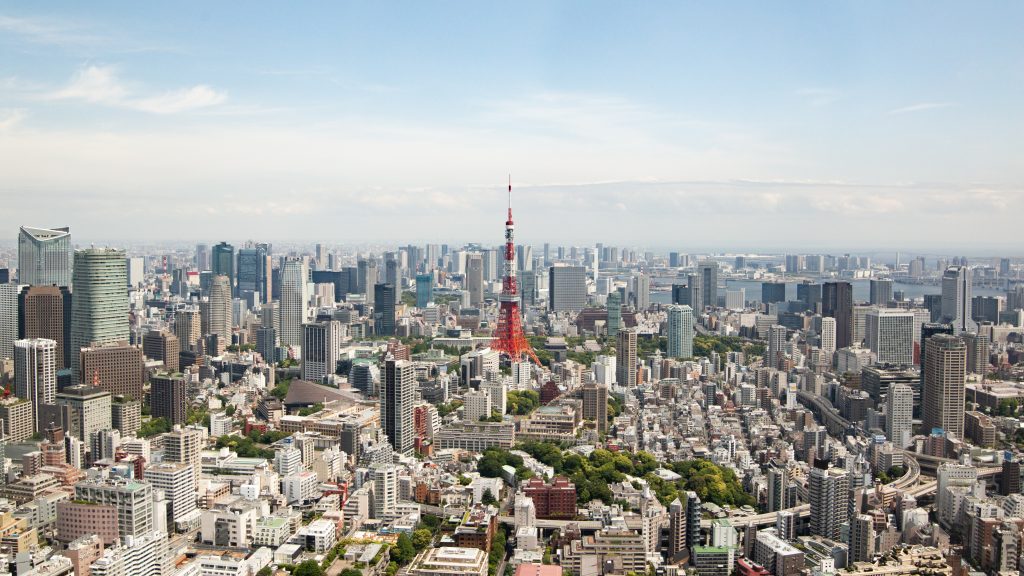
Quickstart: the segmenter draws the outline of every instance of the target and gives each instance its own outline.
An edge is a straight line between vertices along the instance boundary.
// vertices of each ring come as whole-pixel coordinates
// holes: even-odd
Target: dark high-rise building
[[[852,285],[848,282],[828,282],[823,285],[822,292],[822,316],[836,318],[836,348],[839,349],[851,346],[853,342],[854,325],[853,312],[853,296]]]
[[[0,284],[7,283],[11,281],[11,272],[9,268],[0,268]]]
[[[870,304],[883,307],[888,307],[889,303],[893,300],[893,281],[890,279],[872,279],[870,282],[870,289],[869,298]]]
[[[380,396],[381,424],[384,432],[396,453],[409,455],[413,448],[414,438],[413,405],[415,401],[416,380],[413,366],[409,361],[390,358],[385,361],[383,382]]]
[[[151,379],[151,409],[153,418],[164,418],[171,424],[184,424],[186,420],[186,406],[188,402],[186,381],[183,375],[179,373],[157,373]]]
[[[797,285],[797,300],[804,303],[810,311],[816,311],[822,300],[822,285],[817,283],[804,282]]]
[[[259,327],[256,332],[256,350],[263,358],[266,363],[277,363],[277,331],[272,327]]]
[[[579,312],[585,307],[587,299],[586,286],[586,268],[581,266],[573,266],[557,265],[549,268],[549,287],[548,308],[552,311],[564,311]]]
[[[948,322],[953,326],[954,334],[958,335],[963,332],[970,332],[975,331],[977,327],[972,317],[972,291],[973,273],[972,269],[964,266],[951,266],[944,271],[942,279],[942,297],[941,306],[943,322]]]
[[[237,259],[237,272],[236,293],[239,297],[246,298],[248,294],[256,294],[259,302],[264,303],[271,301],[272,287],[272,263],[269,244],[256,244],[239,249]]]
[[[975,322],[989,322],[995,324],[999,324],[999,316],[1002,309],[1003,301],[999,298],[991,296],[974,296],[972,299],[972,317]]]
[[[786,301],[786,282],[763,282],[761,285],[761,300],[763,304],[768,304]]]
[[[930,315],[930,322],[940,322],[942,318],[942,298],[941,294],[926,294],[923,296],[924,308],[928,310]]]
[[[43,338],[57,342],[56,359],[56,370],[71,367],[71,358],[66,352],[70,345],[71,294],[67,287],[52,286],[29,286],[19,293],[18,318],[18,338],[27,339]]]
[[[335,302],[339,302],[343,301],[345,296],[348,292],[348,278],[345,271],[323,270],[311,270],[311,281],[315,284],[324,284],[329,283],[334,285],[334,296]]]
[[[211,269],[214,276],[223,275],[228,277],[232,286],[234,286],[236,277],[235,270],[235,252],[233,246],[225,242],[221,242],[213,247],[211,262]]]
[[[197,270],[201,272],[210,270],[210,254],[208,245],[204,244],[197,244],[195,252],[194,263]]]
[[[706,260],[701,262],[699,266],[700,282],[700,295],[701,299],[699,305],[694,308],[696,314],[701,314],[706,307],[716,307],[718,304],[718,261]]]
[[[375,330],[376,334],[386,336],[391,336],[395,335],[396,324],[395,287],[390,284],[383,284],[379,283],[374,286],[374,304]]]

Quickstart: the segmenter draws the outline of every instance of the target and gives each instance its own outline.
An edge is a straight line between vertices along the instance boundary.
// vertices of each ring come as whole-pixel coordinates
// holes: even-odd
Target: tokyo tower
[[[502,292],[499,298],[499,316],[495,337],[490,346],[494,350],[509,358],[511,362],[521,362],[526,355],[538,365],[539,361],[523,332],[522,319],[519,308],[515,258],[514,228],[511,197],[511,183],[509,179],[508,192],[508,214],[505,227],[504,271]]]

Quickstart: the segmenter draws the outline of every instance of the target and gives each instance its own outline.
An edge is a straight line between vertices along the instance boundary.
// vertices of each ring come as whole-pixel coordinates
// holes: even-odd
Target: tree
[[[257,572],[256,576],[272,576],[273,572],[269,566],[266,566],[262,568]]]
[[[228,405],[225,410],[225,414],[228,416],[232,416],[235,412],[236,408],[234,405]]]
[[[415,549],[418,552],[430,546],[433,540],[433,534],[429,529],[425,528],[414,530],[412,537],[412,542]]]
[[[411,562],[416,555],[416,551],[412,540],[409,535],[403,532],[399,537],[396,545],[391,552],[391,558],[401,566]]]
[[[491,490],[488,488],[482,493],[482,503],[486,505],[492,505],[497,503],[497,501]]]
[[[360,570],[352,568],[347,568],[342,571],[339,576],[362,576],[362,572]]]
[[[292,575],[293,576],[325,576],[325,573],[322,567],[314,560],[307,560],[298,565]]]

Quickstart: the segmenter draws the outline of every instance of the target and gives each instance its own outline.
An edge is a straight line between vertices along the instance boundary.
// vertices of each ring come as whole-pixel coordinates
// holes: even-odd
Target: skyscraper
[[[181,350],[180,343],[177,337],[172,333],[166,330],[151,330],[143,337],[143,351],[146,357],[164,362],[164,366],[167,371],[176,372],[179,370],[179,354]]]
[[[484,297],[483,260],[481,255],[476,253],[467,254],[467,264],[465,284],[466,288],[469,293],[470,306],[479,307],[483,305]]]
[[[201,330],[201,320],[199,307],[192,305],[180,309],[175,311],[175,321],[174,325],[175,333],[179,341],[180,350],[190,351],[194,351],[198,342],[202,335]]]
[[[391,336],[395,335],[396,325],[396,321],[395,298],[394,299],[395,288],[393,285],[379,283],[374,286],[374,294],[375,322],[374,327],[377,335]]]
[[[952,325],[954,335],[958,335],[964,332],[976,332],[977,326],[972,317],[972,270],[965,266],[951,266],[944,271],[942,279],[941,313],[943,321]]]
[[[785,326],[779,325],[770,325],[767,336],[768,344],[766,351],[767,360],[766,363],[769,367],[777,368],[781,357],[784,352],[787,339],[787,330]]]
[[[650,306],[650,277],[641,273],[633,277],[634,289],[633,293],[635,305],[638,311],[646,311]]]
[[[966,346],[960,338],[946,334],[938,334],[929,338],[925,343],[925,358],[922,397],[923,412],[922,417],[924,432],[929,433],[934,429],[941,429],[959,439],[963,438],[967,352]]]
[[[71,353],[71,361],[76,380],[80,380],[79,367],[79,349],[90,346],[129,340],[129,306],[125,252],[118,249],[91,248],[74,252],[72,313],[71,318],[71,349],[65,353]]]
[[[282,346],[302,346],[302,324],[306,321],[309,298],[308,280],[309,276],[308,267],[304,259],[293,257],[288,257],[283,261],[281,277],[282,281],[279,311],[280,315],[280,327],[279,336]]]
[[[45,338],[57,342],[56,365],[58,370],[71,366],[71,357],[65,352],[69,346],[70,332],[69,328],[71,311],[71,294],[67,287],[50,286],[31,286],[23,289],[19,296],[18,315],[18,332],[21,339]]]
[[[396,452],[402,454],[411,454],[413,447],[414,439],[413,404],[415,400],[415,389],[416,383],[413,365],[408,361],[390,358],[385,361],[383,384],[380,397],[381,423],[385,434]]]
[[[845,470],[838,468],[828,468],[826,463],[817,460],[808,475],[808,495],[810,502],[810,533],[834,540],[840,540],[841,526],[848,518],[849,482],[849,475]]]
[[[848,550],[849,550],[849,563],[869,561],[873,558],[875,540],[874,521],[873,517],[865,514],[858,514],[850,522]]]
[[[608,388],[605,384],[589,383],[584,385],[582,389],[583,411],[583,418],[595,420],[596,427],[598,434],[606,434],[608,430],[608,414],[607,410],[608,398]]]
[[[867,344],[869,349],[875,352],[878,364],[886,364],[908,366],[914,363],[914,313],[910,311],[891,309],[872,309],[867,313],[865,323]]]
[[[206,244],[196,244],[194,263],[197,270],[201,272],[210,270],[210,255],[209,246]]]
[[[342,337],[342,324],[338,321],[333,320],[324,322],[304,324],[303,329],[304,336],[302,352],[301,379],[310,381],[319,382],[326,377],[335,373],[340,356]]]
[[[835,318],[836,324],[836,349],[852,346],[854,334],[853,301],[852,285],[848,282],[828,282],[823,285],[822,296],[822,316]]]
[[[821,318],[820,343],[820,347],[822,351],[826,352],[830,355],[834,354],[836,350],[836,323],[835,318],[827,317]]]
[[[668,332],[667,352],[669,357],[676,358],[689,358],[693,356],[694,320],[693,309],[688,305],[673,305],[668,308],[667,316]]]
[[[80,353],[80,365],[83,378],[77,382],[84,384],[91,384],[95,382],[98,387],[108,391],[114,395],[123,396],[136,400],[142,400],[145,374],[144,352],[136,346],[131,345],[126,341],[92,347],[83,348]]]
[[[18,339],[19,331],[19,294],[23,287],[12,283],[0,283],[0,359],[13,357],[13,342]]]
[[[433,301],[433,277],[432,273],[426,273],[416,275],[416,304],[417,308],[426,308],[429,303]]]
[[[901,449],[909,446],[912,430],[913,396],[913,389],[906,384],[897,383],[890,385],[886,399],[886,431],[888,439]]]
[[[272,268],[271,257],[268,244],[255,244],[243,248],[238,251],[237,262],[237,295],[245,299],[248,294],[257,294],[257,302],[264,303],[269,302],[271,298]]]
[[[607,307],[607,317],[606,326],[608,339],[616,338],[618,333],[622,327],[622,322],[621,297],[619,291],[613,291],[608,295],[606,303]]]
[[[869,303],[873,305],[883,307],[888,307],[889,303],[893,300],[893,281],[890,279],[871,279],[870,284]]]
[[[19,233],[18,250],[19,283],[31,285],[45,285],[70,286],[72,282],[70,231],[67,227],[50,229],[22,226]]]
[[[208,333],[218,336],[218,347],[231,345],[232,341],[233,326],[232,301],[230,282],[229,276],[223,275],[216,275],[212,281],[209,297],[209,306]]]
[[[172,425],[186,423],[186,406],[188,402],[186,381],[183,374],[164,372],[155,374],[151,378],[151,410],[153,418],[164,418]]]
[[[228,276],[229,281],[229,286],[234,286],[236,276],[235,271],[235,251],[233,246],[225,242],[221,242],[213,247],[211,263],[211,270],[215,276],[220,275]]]
[[[631,389],[636,387],[637,383],[637,374],[636,370],[637,358],[637,334],[636,329],[631,328],[629,329],[620,329],[617,336],[616,357],[616,380],[618,385]]]
[[[579,312],[585,307],[587,299],[586,284],[586,268],[581,266],[556,265],[549,268],[549,288],[548,308],[552,311],[562,311]]]
[[[708,307],[716,307],[718,304],[718,274],[719,266],[717,261],[711,260],[705,260],[700,262],[699,266],[700,282],[700,302],[695,308],[699,313]]]
[[[46,424],[42,420],[42,406],[54,404],[56,389],[56,360],[57,342],[47,339],[34,339],[30,340],[19,340],[14,343],[15,393],[18,397],[29,400],[32,405],[34,432],[42,431]]]
[[[394,252],[389,252],[385,254],[385,273],[384,282],[394,287],[393,301],[397,304],[400,300],[402,286],[401,267],[401,263],[399,259],[399,254]],[[482,264],[481,262],[481,276],[482,274]],[[481,292],[482,290],[482,279],[481,281]]]
[[[77,438],[90,447],[93,436],[101,431],[109,431],[112,427],[112,397],[108,391],[87,385],[75,385],[64,389],[55,395],[55,401],[70,417],[67,423],[67,433]]]
[[[786,282],[763,282],[761,285],[761,302],[766,305],[768,304],[786,301]]]

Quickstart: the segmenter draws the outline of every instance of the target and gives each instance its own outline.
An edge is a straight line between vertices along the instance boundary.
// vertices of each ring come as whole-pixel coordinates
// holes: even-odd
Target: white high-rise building
[[[880,364],[903,365],[910,365],[914,364],[913,349],[913,333],[915,320],[913,312],[894,309],[875,309],[868,311],[865,321],[867,347],[876,354],[876,361]]]
[[[306,321],[308,314],[308,305],[310,298],[309,272],[307,263],[302,258],[289,257],[282,263],[281,278],[280,302],[279,306],[280,324],[279,338],[282,346],[290,346],[301,347],[303,336],[302,324]]]
[[[141,257],[131,257],[127,259],[128,279],[128,287],[138,287],[144,282],[145,269],[144,265],[145,259]]]
[[[156,489],[163,490],[170,503],[170,524],[187,521],[192,517],[197,517],[196,495],[193,483],[193,473],[188,464],[175,462],[164,462],[149,466],[145,469],[145,480],[151,484]]]
[[[279,450],[275,455],[275,467],[279,475],[283,477],[297,473],[303,470],[302,453],[296,448],[292,447]]]
[[[72,269],[70,232],[68,227],[49,229],[23,226],[20,230],[18,245],[18,275],[20,284],[70,286],[72,282]]]
[[[232,290],[229,277],[225,275],[219,275],[214,277],[211,283],[208,308],[210,317],[208,321],[209,333],[218,336],[218,343],[226,347],[232,343],[232,328],[233,324],[232,303]]]
[[[11,283],[0,283],[0,359],[13,357],[13,343],[18,337],[18,322],[19,294],[23,286]]]
[[[166,534],[157,531],[153,531],[140,536],[126,535],[120,545],[105,549],[100,557],[90,565],[90,573],[94,576],[126,576],[139,574],[156,575],[162,575],[171,573],[168,550],[168,539]]]
[[[673,305],[668,308],[667,316],[668,324],[668,335],[667,352],[669,357],[676,358],[689,358],[693,356],[694,323],[693,309],[687,305]]]
[[[895,383],[889,386],[886,401],[886,430],[888,439],[900,448],[906,448],[910,443],[912,432],[913,391],[911,387],[905,384]]]
[[[384,464],[374,464],[372,471],[374,496],[373,501],[373,518],[383,518],[395,512],[398,501],[398,467],[392,464]]]
[[[40,407],[44,404],[51,405],[55,403],[56,387],[56,358],[57,342],[46,339],[28,339],[14,341],[15,394],[19,397],[29,400],[32,406],[34,431],[38,432],[44,429]]]
[[[766,365],[774,368],[778,367],[780,355],[784,353],[787,339],[787,328],[781,325],[771,325],[768,330],[768,345],[766,350],[767,360]]]
[[[972,318],[972,285],[973,277],[972,270],[965,266],[951,266],[945,270],[942,279],[941,306],[941,315],[944,321],[952,324],[955,336],[965,332],[973,332],[977,330],[977,325]]]
[[[820,349],[832,356],[836,351],[836,322],[834,317],[821,317]]]
[[[638,274],[634,279],[634,297],[637,311],[645,311],[649,308],[651,303],[650,298],[650,277],[645,274]]]
[[[507,408],[507,387],[504,382],[500,381],[485,381],[480,384],[480,390],[488,394],[490,398],[491,410],[496,411],[501,415],[505,415]]]
[[[468,422],[476,422],[485,417],[490,417],[492,408],[490,395],[484,391],[472,390],[464,394],[464,419]]]
[[[341,355],[341,347],[343,336],[342,323],[336,320],[303,325],[303,332],[301,378],[308,381],[320,382],[327,376],[335,374]]]

